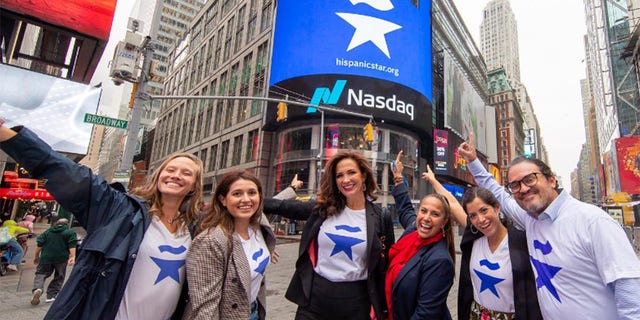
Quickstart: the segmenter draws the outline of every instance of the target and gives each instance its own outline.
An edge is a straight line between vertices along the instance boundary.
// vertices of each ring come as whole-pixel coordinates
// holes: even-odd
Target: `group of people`
[[[202,211],[202,162],[190,153],[171,154],[154,172],[147,183],[130,194],[114,188],[90,170],[55,152],[26,127],[6,128],[0,118],[0,147],[38,179],[48,179],[47,189],[63,207],[72,212],[88,233],[78,256],[70,249],[68,260],[76,262],[68,282],[57,295],[45,319],[266,319],[266,267],[277,260],[274,234],[264,214],[278,214],[289,219],[305,220],[294,273],[285,297],[298,305],[295,319],[452,319],[446,301],[456,273],[452,224],[454,220],[464,227],[458,302],[458,319],[566,319],[574,316],[590,319],[636,319],[640,311],[640,264],[621,228],[600,209],[577,201],[566,192],[558,190],[556,178],[546,164],[534,159],[517,159],[510,167],[506,189],[498,185],[477,159],[472,134],[459,148],[479,186],[468,190],[460,204],[437,180],[428,166],[422,176],[436,191],[423,197],[415,210],[404,181],[401,151],[392,167],[396,208],[404,232],[396,243],[391,213],[374,203],[379,188],[369,160],[356,151],[341,151],[328,160],[315,199],[305,202],[294,200],[298,180],[275,197],[266,199],[260,180],[247,171],[230,171],[217,182],[211,203]],[[43,293],[41,288],[34,288],[34,295]]]

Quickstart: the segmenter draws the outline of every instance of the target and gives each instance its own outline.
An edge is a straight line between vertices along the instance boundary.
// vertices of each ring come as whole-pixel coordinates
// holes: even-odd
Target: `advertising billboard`
[[[433,130],[434,142],[434,162],[431,167],[436,174],[441,174],[456,178],[469,184],[474,184],[474,179],[467,167],[467,162],[458,154],[458,146],[463,142],[456,134],[450,134],[447,130],[435,129]],[[486,163],[486,159],[481,159],[482,163]]]
[[[410,126],[430,133],[430,120],[432,94],[430,1],[395,1],[381,0],[319,1],[281,0],[277,5],[270,76],[269,81],[271,97],[292,99],[344,109],[352,112],[371,115],[378,119],[405,126]],[[289,107],[289,118],[313,116],[314,108]],[[270,106],[266,122],[273,122],[275,118],[274,106]]]
[[[472,130],[476,138],[476,148],[486,154],[487,149],[486,136],[486,120],[485,105],[481,97],[476,91],[452,57],[446,52],[444,52],[444,87],[445,93],[444,97],[445,101],[445,125],[451,129],[466,140],[468,139],[467,131]]]
[[[620,191],[630,194],[640,194],[640,136],[630,136],[616,139],[615,143],[617,152],[617,162],[620,186]]]
[[[116,0],[76,0],[54,1],[35,1],[13,0],[2,0],[2,8],[9,10],[44,21],[53,25],[75,30],[82,34],[87,35],[104,40],[108,40],[116,7]]]
[[[95,113],[98,107],[101,89],[91,86],[6,65],[0,64],[0,94],[0,115],[5,118],[7,126],[23,125],[35,132],[56,151],[66,152],[76,154],[86,154],[88,147],[92,128],[92,124],[84,122],[85,113]]]

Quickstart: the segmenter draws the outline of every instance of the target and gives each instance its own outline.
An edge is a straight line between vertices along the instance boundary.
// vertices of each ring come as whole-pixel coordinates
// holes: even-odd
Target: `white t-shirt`
[[[510,258],[508,240],[508,235],[506,235],[494,252],[491,252],[487,237],[482,237],[474,241],[470,262],[470,272],[472,283],[474,288],[473,293],[475,301],[486,308],[495,311],[510,313],[515,313],[512,268]]]
[[[611,218],[606,212],[595,206],[576,200],[565,189],[536,219],[526,213],[517,203],[493,178],[484,168],[479,160],[474,160],[468,167],[479,185],[488,189],[497,197],[502,206],[502,210],[517,224],[525,228],[530,259],[536,279],[537,293],[541,311],[545,319],[618,319],[618,314],[614,294],[606,285],[619,279],[640,278],[640,262],[620,225]]]
[[[261,285],[263,279],[265,274],[266,268],[270,261],[270,253],[260,230],[256,231],[249,227],[249,239],[245,240],[238,236],[240,238],[244,251],[249,263],[251,278],[250,302],[256,301]]]
[[[367,233],[366,226],[366,210],[352,210],[347,207],[341,213],[327,218],[321,226],[318,236],[318,256],[317,263],[314,269],[316,273],[331,281],[338,282],[349,282],[367,279],[368,273],[367,265],[366,238]]]
[[[175,310],[178,302],[185,277],[185,261],[187,252],[191,242],[190,234],[186,228],[181,228],[182,232],[171,234],[159,219],[154,217],[140,245],[135,262],[115,319],[119,320],[132,319],[169,319]]]

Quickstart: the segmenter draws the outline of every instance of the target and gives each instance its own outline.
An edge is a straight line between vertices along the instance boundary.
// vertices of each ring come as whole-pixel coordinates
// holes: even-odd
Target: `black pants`
[[[371,303],[368,294],[366,280],[351,282],[332,282],[319,275],[314,273],[314,278],[312,283],[311,296],[309,305],[304,307],[298,307],[295,320],[338,320],[345,319],[361,320],[370,319]]]

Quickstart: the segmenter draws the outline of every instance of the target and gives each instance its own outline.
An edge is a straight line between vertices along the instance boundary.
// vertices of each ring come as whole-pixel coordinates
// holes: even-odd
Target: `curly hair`
[[[361,173],[365,178],[363,186],[365,187],[364,195],[368,199],[372,201],[377,199],[375,192],[379,189],[370,163],[362,154],[354,151],[340,151],[333,156],[326,164],[325,171],[320,180],[320,189],[316,197],[316,212],[324,217],[328,217],[333,216],[344,210],[346,206],[346,197],[340,191],[336,182],[336,172],[338,163],[345,159],[350,159],[356,162]]]
[[[144,200],[150,205],[149,214],[153,216],[160,216],[163,202],[162,196],[157,187],[160,175],[171,161],[178,158],[187,158],[194,162],[197,166],[195,174],[195,179],[194,190],[185,196],[180,206],[180,214],[178,219],[186,225],[189,225],[198,218],[202,197],[203,181],[203,163],[199,158],[189,153],[176,153],[171,155],[166,159],[162,163],[157,169],[155,169],[152,175],[147,177],[146,182],[141,186],[133,190],[132,194]]]
[[[222,203],[221,199],[227,196],[230,190],[232,184],[239,180],[247,180],[256,184],[259,195],[260,201],[258,208],[251,218],[250,223],[255,226],[261,217],[262,213],[263,200],[264,196],[261,183],[251,172],[244,170],[234,170],[224,175],[218,183],[212,198],[212,202],[199,225],[198,233],[215,227],[220,226],[227,237],[231,237],[235,230],[234,223],[234,218],[228,210]]]

